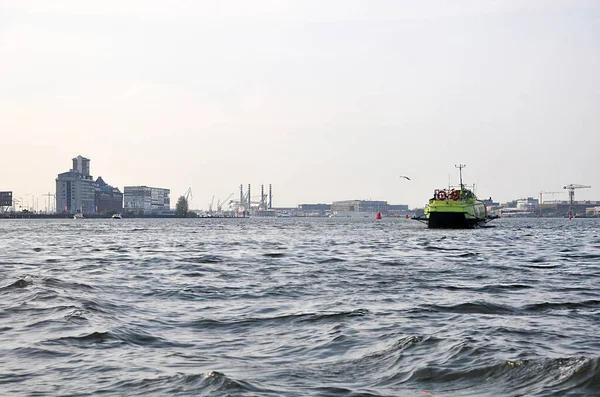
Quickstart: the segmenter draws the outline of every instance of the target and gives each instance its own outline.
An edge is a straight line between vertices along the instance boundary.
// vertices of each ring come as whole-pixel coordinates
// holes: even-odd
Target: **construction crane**
[[[549,194],[553,196],[556,194],[560,194],[565,193],[562,191],[540,191],[539,194],[539,204],[542,204],[543,202],[543,195],[545,194]]]
[[[221,202],[222,201],[218,201],[217,206],[217,212],[220,213],[222,212],[222,208],[223,204],[224,204],[229,201],[229,200],[233,195],[233,193],[231,193],[226,199]]]
[[[189,198],[193,198],[191,187],[189,187],[182,197],[183,197],[185,204],[185,213],[186,211],[186,214],[189,209]]]
[[[212,210],[214,202],[215,194],[214,196],[213,194],[212,199],[209,205],[209,214],[212,215]]]
[[[189,187],[184,195],[185,200],[188,201],[189,198],[193,198],[191,187]]]
[[[543,198],[543,194],[550,194],[553,196],[556,194],[561,194],[565,192],[561,191],[540,191],[539,194],[539,204],[538,202],[539,210],[539,217],[542,217],[542,210]]]
[[[569,203],[570,201],[569,208],[569,218],[572,218],[575,214],[574,206],[573,201],[574,203],[574,197],[575,189],[584,188],[591,188],[591,186],[575,184],[571,184],[564,186],[563,189],[567,189],[569,192]]]

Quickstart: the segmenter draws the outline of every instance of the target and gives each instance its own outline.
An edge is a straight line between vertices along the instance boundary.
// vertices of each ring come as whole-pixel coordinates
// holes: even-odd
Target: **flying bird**
[[[408,180],[410,180],[410,178],[406,176],[402,175],[401,174],[400,178],[404,178]]]

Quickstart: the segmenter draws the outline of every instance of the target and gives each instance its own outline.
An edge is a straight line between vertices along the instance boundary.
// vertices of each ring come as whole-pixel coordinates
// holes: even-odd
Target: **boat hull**
[[[427,218],[427,224],[428,228],[437,229],[467,229],[485,225],[486,219],[476,218],[469,218],[465,213],[451,212],[432,212]]]
[[[466,200],[436,200],[434,199],[430,201],[425,213],[425,218],[429,228],[461,229],[472,228],[485,225],[487,221],[487,212],[484,203],[476,199]]]

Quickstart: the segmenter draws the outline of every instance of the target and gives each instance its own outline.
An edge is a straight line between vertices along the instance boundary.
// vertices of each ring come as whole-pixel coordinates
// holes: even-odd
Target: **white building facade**
[[[124,210],[128,212],[142,213],[146,215],[157,214],[166,214],[170,213],[170,190],[168,189],[143,186],[124,186]]]

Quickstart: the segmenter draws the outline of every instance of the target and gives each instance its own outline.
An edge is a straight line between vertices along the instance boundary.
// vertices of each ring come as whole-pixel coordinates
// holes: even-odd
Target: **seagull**
[[[410,178],[406,176],[402,175],[401,174],[400,178],[404,178],[408,180],[410,180]]]

